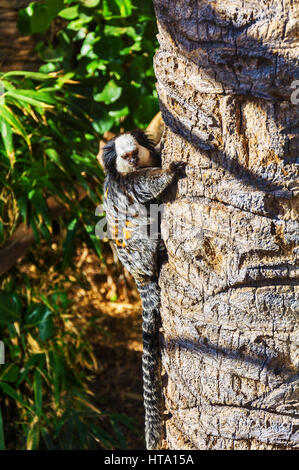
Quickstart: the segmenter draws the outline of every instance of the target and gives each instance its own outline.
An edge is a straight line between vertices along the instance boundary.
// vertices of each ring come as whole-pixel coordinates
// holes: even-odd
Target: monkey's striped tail
[[[143,283],[136,283],[141,297],[143,309],[143,322],[142,326],[143,332],[143,354],[142,358],[143,376],[143,390],[145,413],[145,430],[146,446],[148,450],[155,450],[160,442],[162,431],[161,411],[162,395],[160,380],[159,345],[160,307],[160,290],[156,280],[150,280]]]

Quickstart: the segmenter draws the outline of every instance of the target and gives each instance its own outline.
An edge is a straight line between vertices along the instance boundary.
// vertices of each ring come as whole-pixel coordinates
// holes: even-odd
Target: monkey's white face
[[[119,173],[124,174],[131,172],[143,167],[149,167],[153,166],[152,158],[149,150],[139,144],[133,136],[129,134],[124,134],[115,139],[116,159],[116,169]]]

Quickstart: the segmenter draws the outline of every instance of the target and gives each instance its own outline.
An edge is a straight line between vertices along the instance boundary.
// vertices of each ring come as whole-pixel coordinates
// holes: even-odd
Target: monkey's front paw
[[[186,175],[186,163],[181,161],[175,161],[177,162],[172,162],[170,165],[170,170],[175,172],[178,176],[183,177],[187,176]]]

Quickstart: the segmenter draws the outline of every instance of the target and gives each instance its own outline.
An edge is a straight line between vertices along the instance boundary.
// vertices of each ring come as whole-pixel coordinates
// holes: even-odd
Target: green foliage
[[[57,16],[62,22],[54,40],[49,34],[49,40],[38,44],[38,53],[45,63],[40,70],[47,73],[62,70],[66,73],[71,72],[75,74],[76,80],[80,80],[83,85],[86,79],[90,88],[90,99],[95,103],[92,111],[93,127],[100,134],[112,128],[119,130],[119,125],[126,130],[147,125],[158,110],[157,94],[154,86],[155,80],[152,63],[157,43],[155,38],[156,25],[151,1],[113,0],[49,0],[42,4],[34,2],[20,12],[19,25],[20,29],[27,34],[44,33],[48,32],[53,18]]]
[[[6,364],[0,367],[0,449],[5,449],[5,441],[13,443],[15,449],[70,449],[127,448],[122,429],[127,428],[132,429],[132,422],[123,415],[108,414],[97,408],[89,397],[86,385],[86,367],[95,368],[92,352],[88,343],[82,336],[74,324],[70,313],[71,303],[64,290],[64,281],[60,281],[51,287],[46,295],[27,286],[26,296],[23,289],[18,287],[17,282],[11,282],[0,293],[0,336],[5,341]],[[6,437],[3,425],[6,421],[11,424],[6,426]]]
[[[155,23],[151,2],[134,3],[130,0],[123,1],[115,0],[46,0],[42,3],[35,1],[19,13],[19,28],[26,34],[45,33],[45,38],[38,45],[39,55],[44,63],[40,68],[40,72],[12,72],[0,75],[0,166],[0,243],[4,243],[14,231],[20,220],[30,225],[37,239],[44,238],[51,240],[51,219],[46,202],[48,196],[54,197],[70,208],[69,218],[62,222],[68,226],[73,219],[86,228],[86,233],[96,252],[100,254],[99,241],[93,236],[95,223],[94,208],[100,197],[99,191],[103,175],[95,159],[98,149],[98,142],[101,135],[111,129],[117,131],[146,126],[158,110],[152,61],[155,48]],[[70,260],[65,258],[72,252],[71,244],[75,237],[68,232],[63,268],[67,266]],[[77,190],[80,185],[88,194],[83,203],[78,203]],[[97,186],[99,190],[91,189]]]
[[[89,119],[88,109],[91,105],[81,93],[78,99],[78,84],[71,80],[71,74],[60,76],[54,76],[42,73],[26,72],[11,72],[0,75],[0,85],[2,89],[0,105],[0,133],[2,137],[2,146],[0,142],[0,163],[1,167],[0,180],[0,217],[3,242],[9,238],[18,222],[23,221],[31,226],[37,239],[46,238],[50,243],[52,234],[51,219],[46,200],[50,196],[68,206],[71,213],[62,222],[68,224],[75,216],[81,226],[96,224],[94,206],[101,196],[92,189],[91,181],[95,186],[102,181],[103,174],[95,159],[98,147],[98,141]],[[79,204],[77,194],[79,185],[86,190],[89,203]],[[99,243],[95,238],[88,237],[98,251]],[[71,252],[69,244],[72,242],[67,238],[68,252]],[[63,267],[68,266],[64,260]]]
[[[46,0],[42,2],[33,2],[19,13],[19,27],[23,34],[39,34],[38,53],[42,62],[39,72],[18,71],[0,74],[0,247],[8,240],[22,221],[31,227],[37,242],[50,245],[53,240],[53,224],[48,202],[50,197],[66,209],[58,218],[60,233],[64,234],[60,259],[54,264],[58,276],[71,266],[78,232],[101,257],[101,246],[94,233],[96,223],[95,208],[101,198],[102,171],[96,161],[99,140],[105,131],[112,130],[117,132],[147,125],[158,109],[152,61],[156,45],[156,27],[151,1],[139,2],[130,0]],[[69,317],[70,304],[63,281],[47,287],[46,294],[34,286],[26,275],[17,281],[10,278],[0,283],[0,339],[6,342],[6,365],[0,367],[0,450],[9,447],[32,449],[45,448],[49,449],[126,448],[122,427],[132,428],[132,423],[126,417],[97,410],[88,394],[85,367],[93,355],[82,331],[76,330]],[[87,194],[79,201],[79,188]]]

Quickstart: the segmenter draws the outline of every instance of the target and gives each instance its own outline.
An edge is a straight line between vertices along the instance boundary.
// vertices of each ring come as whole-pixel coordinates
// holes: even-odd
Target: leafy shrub
[[[0,447],[33,449],[42,448],[126,448],[120,424],[132,428],[131,422],[124,416],[100,413],[89,398],[86,384],[87,376],[81,365],[91,359],[91,352],[83,332],[70,327],[70,302],[67,295],[63,273],[71,263],[77,234],[85,237],[101,257],[101,247],[94,235],[96,220],[94,212],[101,195],[102,172],[96,162],[99,139],[104,132],[111,129],[117,131],[146,126],[158,109],[152,60],[156,45],[156,27],[151,3],[126,0],[46,0],[42,2],[34,2],[20,12],[19,27],[24,34],[38,34],[40,39],[37,48],[42,64],[39,72],[12,72],[0,75],[0,247],[8,240],[21,221],[31,227],[37,241],[50,244],[53,237],[53,224],[47,201],[50,196],[66,208],[59,216],[60,231],[65,234],[61,259],[54,267],[60,274],[60,281],[48,287],[46,293],[34,286],[28,276],[18,276],[16,268],[14,275],[0,281],[0,337],[6,344],[6,364],[0,368]],[[78,192],[80,188],[85,190],[85,197],[79,201]]]
[[[1,242],[7,240],[15,229],[20,220],[31,226],[38,241],[41,236],[50,242],[52,235],[51,219],[46,200],[50,195],[68,207],[68,214],[64,221],[70,231],[74,231],[78,221],[84,226],[90,234],[95,247],[99,251],[99,245],[92,233],[95,221],[93,206],[99,201],[100,193],[96,194],[90,183],[91,178],[96,185],[102,181],[103,173],[95,161],[98,143],[88,119],[88,115],[83,105],[79,107],[79,102],[87,101],[83,98],[77,98],[77,90],[66,75],[55,77],[47,74],[30,72],[11,72],[0,75],[0,86],[2,90],[0,98],[0,131],[2,138],[0,145],[0,164],[2,168],[0,175],[0,228]],[[93,203],[86,207],[78,202],[77,194],[79,185],[85,189],[89,198]],[[87,180],[89,175],[89,185]]]
[[[108,414],[96,407],[90,398],[87,383],[87,369],[94,370],[96,364],[89,344],[73,322],[74,316],[70,312],[71,303],[65,291],[64,280],[59,280],[49,287],[47,294],[35,289],[31,286],[29,277],[25,275],[25,286],[20,288],[16,280],[6,283],[5,290],[0,291],[1,314],[0,319],[0,337],[4,339],[7,362],[0,370],[0,447],[2,451],[7,443],[8,448],[17,448],[30,450],[39,449],[67,449],[127,448],[121,427],[132,428],[132,423],[127,417],[116,414]]]
[[[47,203],[47,197],[52,196],[67,208],[60,218],[60,225],[66,232],[61,259],[54,262],[60,281],[47,287],[47,295],[32,284],[29,276],[22,277],[16,272],[2,281],[0,292],[0,339],[4,340],[6,348],[6,365],[0,368],[0,445],[3,449],[6,441],[10,447],[31,449],[44,448],[125,448],[126,444],[118,423],[131,427],[130,419],[119,415],[112,415],[96,409],[89,397],[86,383],[87,374],[82,365],[90,362],[91,352],[83,332],[70,327],[70,303],[64,285],[68,279],[62,275],[71,261],[74,249],[76,230],[82,235],[84,230],[100,256],[100,246],[94,235],[95,218],[94,208],[101,195],[93,190],[87,175],[98,185],[102,179],[102,170],[94,163],[97,142],[84,109],[78,105],[75,86],[66,75],[54,77],[47,74],[30,72],[12,72],[1,75],[0,129],[2,137],[0,152],[1,210],[2,241],[8,238],[21,219],[33,229],[36,239],[51,244],[53,240],[53,227]],[[85,189],[87,195],[83,201],[78,200],[78,185]],[[107,421],[114,432],[115,436],[107,431]],[[41,270],[37,258],[35,265]]]
[[[40,70],[47,73],[62,70],[66,73],[70,73],[83,83],[86,92],[87,85],[94,105],[89,111],[94,129],[100,134],[112,128],[119,129],[120,124],[126,130],[136,127],[146,127],[158,109],[157,94],[155,88],[155,79],[152,62],[157,43],[155,38],[156,24],[151,1],[115,0],[46,0],[44,4],[34,2],[20,13],[19,28],[27,34],[44,33],[48,31],[54,18],[59,19],[54,24],[58,30],[55,35],[48,33],[48,40],[40,42],[37,48],[41,58],[45,63]]]

